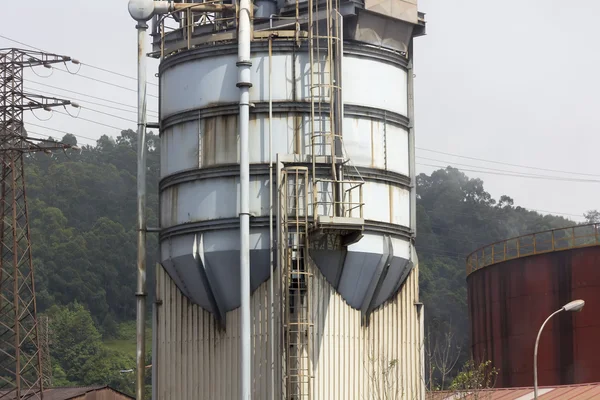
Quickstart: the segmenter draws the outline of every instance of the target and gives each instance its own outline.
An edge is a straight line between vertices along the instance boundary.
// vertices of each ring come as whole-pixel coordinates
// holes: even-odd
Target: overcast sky
[[[507,1],[471,0],[421,0],[419,8],[426,13],[428,35],[415,40],[417,159],[419,171],[430,173],[437,166],[453,165],[464,170],[467,175],[482,178],[488,191],[496,198],[503,194],[511,195],[518,205],[533,209],[569,214],[578,222],[586,210],[600,208],[600,171],[597,167],[600,137],[597,133],[600,122],[600,54],[598,50],[600,3],[592,0],[515,0]],[[79,138],[80,142],[91,144],[102,134],[118,135],[120,129],[135,128],[136,81],[90,67],[99,67],[133,77],[136,73],[136,45],[135,24],[129,17],[126,0],[74,1],[30,0],[26,2],[13,2],[0,13],[0,34],[49,51],[68,55],[84,63],[78,76],[55,70],[50,77],[37,77],[33,71],[26,71],[26,88],[72,99],[86,100],[117,107],[113,109],[80,101],[84,106],[77,119],[55,113],[50,120],[43,123],[30,114],[26,119],[29,131],[59,137],[63,135],[48,128],[71,132],[91,139]],[[115,104],[39,85],[34,81],[129,105]],[[512,166],[435,153],[429,150],[516,165]],[[148,71],[156,83],[157,62],[151,60]],[[150,97],[149,110],[157,110],[156,98]],[[35,115],[43,120],[51,117],[49,113],[38,111]],[[522,166],[576,173],[572,174],[523,168]],[[0,37],[0,47],[17,46]],[[84,75],[120,86],[116,87],[88,79]],[[46,76],[52,72],[42,68],[34,72]],[[537,175],[535,179],[507,175]],[[150,85],[149,94],[157,94],[156,86]],[[104,127],[83,118],[109,125]],[[79,67],[72,65],[68,68],[75,72]]]

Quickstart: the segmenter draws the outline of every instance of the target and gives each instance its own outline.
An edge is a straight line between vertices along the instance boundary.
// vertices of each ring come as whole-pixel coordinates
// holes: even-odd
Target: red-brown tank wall
[[[595,382],[600,382],[600,246],[595,246],[526,257],[485,267],[473,273],[467,278],[472,350],[476,361],[491,360],[499,372],[496,387],[533,386],[533,355],[535,340],[539,329],[546,318],[571,300],[582,299],[587,303],[580,313],[561,313],[552,318],[545,327],[541,337],[538,352],[538,381],[540,385],[556,385]]]

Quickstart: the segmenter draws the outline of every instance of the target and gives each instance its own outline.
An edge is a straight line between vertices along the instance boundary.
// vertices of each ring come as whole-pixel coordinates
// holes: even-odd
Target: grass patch
[[[104,341],[104,345],[107,349],[123,353],[131,356],[135,358],[136,354],[136,325],[135,321],[120,323],[117,338]],[[146,327],[146,352],[151,353],[152,333],[150,327]]]

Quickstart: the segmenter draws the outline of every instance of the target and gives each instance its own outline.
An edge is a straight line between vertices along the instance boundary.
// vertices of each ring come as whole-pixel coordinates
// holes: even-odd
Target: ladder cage
[[[280,253],[282,272],[280,284],[283,321],[282,359],[283,363],[283,398],[289,400],[312,399],[313,362],[312,357],[314,317],[312,308],[313,294],[313,265],[308,254],[310,237],[323,223],[330,224],[325,231],[343,236],[350,229],[362,229],[364,181],[356,168],[352,167],[345,151],[342,132],[343,112],[342,79],[343,30],[342,15],[338,12],[340,0],[308,1],[308,32],[310,117],[309,128],[310,141],[303,149],[312,155],[309,166],[283,165],[279,181]],[[334,217],[359,218],[362,221],[343,221],[338,218],[323,218],[319,217]],[[300,13],[296,2],[296,17]],[[296,151],[302,152],[299,145]]]
[[[315,218],[319,216],[363,218],[363,200],[362,187],[364,183],[357,170],[354,175],[358,175],[359,180],[349,180],[345,178],[351,168],[349,160],[345,154],[342,131],[343,117],[342,84],[343,34],[342,16],[338,11],[339,1],[325,0],[326,15],[323,32],[322,21],[316,21],[313,14],[319,12],[319,1],[309,0],[309,25],[308,34],[310,75],[309,79],[311,108],[310,134],[312,162],[312,213]],[[317,176],[317,166],[322,164],[317,159],[322,155],[330,164],[330,176],[326,178]]]
[[[286,399],[310,399],[312,372],[311,354],[312,320],[311,305],[312,273],[308,259],[308,177],[309,169],[305,167],[287,167],[282,170],[282,180],[280,188],[280,199],[282,204],[281,225],[283,243],[283,274],[282,297],[284,304],[284,329],[285,343],[284,347],[285,357],[284,370]]]

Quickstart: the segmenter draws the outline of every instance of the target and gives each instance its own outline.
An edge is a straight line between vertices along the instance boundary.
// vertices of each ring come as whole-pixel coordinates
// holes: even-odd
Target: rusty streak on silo
[[[406,399],[424,399],[422,376],[423,313],[418,290],[418,262],[414,246],[415,228],[412,38],[424,34],[425,23],[414,0],[298,2],[261,0],[255,3],[252,28],[249,144],[250,176],[250,263],[252,343],[252,399],[374,399],[383,366],[395,365],[390,389]],[[160,264],[157,268],[156,304],[154,313],[153,384],[156,399],[239,399],[240,334],[239,213],[240,156],[238,143],[237,33],[236,13],[198,13],[191,9],[154,18],[152,56],[159,58],[159,100],[161,155],[160,207]],[[273,212],[273,250],[269,233],[271,208]],[[270,158],[275,173],[270,181]],[[270,269],[272,253],[276,264]]]

